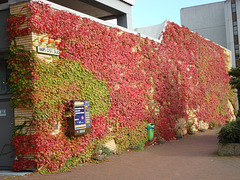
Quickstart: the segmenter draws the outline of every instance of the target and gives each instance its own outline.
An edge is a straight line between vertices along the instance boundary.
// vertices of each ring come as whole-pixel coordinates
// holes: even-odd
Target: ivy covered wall
[[[35,134],[22,134],[17,131],[13,140],[18,160],[14,165],[16,171],[32,167],[42,171],[46,170],[53,171],[64,165],[70,158],[73,163],[88,161],[98,141],[111,137],[115,139],[120,151],[130,146],[146,141],[146,122],[151,122],[155,124],[155,138],[173,139],[175,135],[174,129],[179,118],[184,118],[188,121],[194,119],[214,124],[223,124],[231,117],[228,105],[229,100],[235,106],[236,100],[229,84],[229,78],[226,65],[228,59],[224,49],[217,45],[190,31],[185,27],[181,27],[174,23],[168,22],[163,33],[163,38],[161,43],[114,28],[105,26],[97,22],[77,16],[68,12],[56,10],[45,4],[32,2],[24,7],[31,12],[31,17],[20,13],[10,16],[8,30],[11,42],[19,38],[32,34],[40,36],[32,41],[33,50],[27,50],[13,43],[10,50],[9,67],[12,71],[11,77],[12,103],[15,108],[33,108],[32,119],[28,120],[30,127],[35,129]],[[78,100],[84,99],[91,100],[92,132],[82,137],[66,137],[64,133],[66,125],[64,117],[66,102],[73,99]],[[47,58],[38,55],[35,50],[36,44],[47,43],[52,47],[60,50],[60,55]],[[58,134],[53,133],[57,121],[61,126],[61,130]],[[27,27],[19,28],[22,23],[27,23]],[[32,155],[31,159],[25,157]]]

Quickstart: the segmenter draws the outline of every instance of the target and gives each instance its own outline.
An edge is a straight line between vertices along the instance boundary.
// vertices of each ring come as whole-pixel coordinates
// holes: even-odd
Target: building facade
[[[147,35],[148,36],[161,40],[162,32],[163,32],[167,22],[169,21],[167,20],[163,22],[163,23],[155,25],[144,27],[134,29],[136,32]]]
[[[240,0],[228,0],[224,1],[213,3],[196,6],[190,7],[182,8],[180,13],[181,15],[181,24],[188,27],[192,31],[197,32],[201,35],[207,38],[228,49],[232,51],[232,66],[235,67],[240,65],[240,64],[237,60],[239,57],[239,36],[240,30],[239,32],[240,21],[239,16],[240,18]]]
[[[48,5],[37,0],[9,4],[5,4],[6,16],[13,15],[8,18],[8,34],[11,40],[11,47],[7,40],[3,50],[2,67],[6,67],[6,58],[8,58],[8,65],[12,70],[10,79],[11,87],[11,102],[14,111],[9,104],[10,96],[6,82],[9,75],[7,68],[1,69],[3,75],[2,82],[5,91],[1,97],[2,101],[0,122],[1,152],[7,156],[0,156],[1,169],[13,166],[16,171],[36,169],[43,172],[56,170],[72,158],[74,164],[90,161],[92,153],[99,153],[99,146],[109,140],[115,142],[119,152],[124,152],[128,147],[146,143],[147,137],[146,120],[155,123],[156,138],[168,140],[174,139],[177,130],[183,129],[182,133],[187,133],[186,126],[175,128],[176,122],[181,119],[190,123],[194,128],[206,129],[210,126],[224,124],[234,113],[229,111],[228,104],[235,101],[228,81],[229,77],[226,70],[229,54],[227,50],[189,30],[172,22],[165,23],[154,31],[159,39],[147,38],[137,32],[118,26],[110,25],[96,18],[48,1]],[[85,114],[86,106],[74,108],[79,114],[79,119],[73,111],[73,100],[80,100],[79,105],[83,105],[81,100],[88,100],[91,104],[91,132],[84,136],[73,137],[67,130],[82,131],[86,126],[90,116]],[[12,135],[16,158],[15,160],[11,149],[6,150],[5,145],[10,149],[11,139]],[[164,33],[159,38],[157,31],[165,29]],[[203,127],[196,125],[198,121],[208,125]],[[12,134],[12,129],[6,129],[15,127],[16,134]],[[6,29],[7,23],[2,29]]]
[[[0,55],[0,153],[5,155],[0,156],[0,169],[8,169],[12,166],[14,159],[14,154],[13,149],[11,145],[11,136],[15,125],[18,125],[14,117],[19,116],[27,116],[32,113],[28,110],[20,111],[11,107],[10,100],[11,95],[9,86],[7,82],[10,75],[10,72],[7,67],[8,49],[10,44],[7,31],[6,32],[7,24],[6,20],[10,15],[20,11],[10,12],[10,6],[16,4],[23,3],[27,0],[0,0]],[[117,27],[126,29],[126,31],[132,28],[131,15],[131,8],[134,4],[134,0],[73,0],[65,1],[55,0],[47,1],[43,0],[45,4],[49,4],[59,10],[66,10],[72,13],[78,14],[82,17],[86,17],[93,20],[98,21],[103,24],[105,23],[105,20],[116,19],[117,21]],[[27,36],[21,43],[21,45],[29,44],[29,39]],[[107,26],[112,26],[110,25],[106,22]]]

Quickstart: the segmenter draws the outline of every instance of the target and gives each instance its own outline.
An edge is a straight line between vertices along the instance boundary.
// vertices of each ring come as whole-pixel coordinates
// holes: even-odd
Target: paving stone
[[[167,142],[168,143],[147,147],[145,150],[136,152],[132,151],[118,155],[114,155],[107,157],[107,160],[102,163],[98,164],[87,163],[87,164],[81,167],[71,169],[71,172],[58,173],[54,174],[46,174],[42,175],[36,174],[28,176],[13,178],[12,180],[18,179],[21,180],[43,180],[47,179],[50,180],[54,179],[61,180],[75,179],[94,180],[144,180],[148,179],[155,180],[187,180],[191,179],[198,180],[240,180],[240,157],[238,156],[233,157],[229,156],[218,156],[217,154],[218,146],[217,133],[219,129],[209,130],[199,133],[193,136],[186,136],[181,139]]]

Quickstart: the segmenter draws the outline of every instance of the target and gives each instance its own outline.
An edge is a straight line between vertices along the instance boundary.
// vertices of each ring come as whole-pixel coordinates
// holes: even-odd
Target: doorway
[[[7,83],[10,73],[7,67],[6,59],[0,58],[0,169],[11,169],[14,159],[14,152],[13,148],[11,144],[11,140],[14,127],[14,111],[10,103],[10,94],[9,87]]]

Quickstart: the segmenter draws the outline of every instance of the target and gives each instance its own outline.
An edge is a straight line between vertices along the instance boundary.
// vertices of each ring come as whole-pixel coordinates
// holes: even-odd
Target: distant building
[[[132,21],[131,6],[135,5],[135,0],[69,0],[65,1],[59,0],[48,0],[50,1],[60,5],[77,11],[95,17],[99,19],[106,20],[116,19],[117,21],[117,25],[130,29],[132,29]]]
[[[167,21],[167,20],[163,22],[163,23],[155,25],[143,27],[134,29],[137,32],[151,37],[156,39],[160,39],[162,34],[162,32],[164,29],[166,25]]]
[[[238,27],[240,27],[240,0],[227,0],[225,1],[219,2],[190,7],[182,8],[180,13],[181,15],[181,24],[187,27],[191,30],[198,33],[203,36],[232,51],[232,63],[233,67],[239,66],[240,62],[235,62],[239,57],[239,36],[240,32]]]

